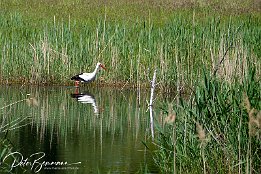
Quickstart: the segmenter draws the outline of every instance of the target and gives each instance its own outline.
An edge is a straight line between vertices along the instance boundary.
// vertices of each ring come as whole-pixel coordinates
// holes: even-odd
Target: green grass
[[[165,114],[163,114],[163,120],[168,119],[174,113],[176,120],[169,123],[160,121],[158,127],[159,135],[157,136],[156,143],[158,148],[154,153],[154,158],[156,163],[163,173],[194,173],[260,173],[261,134],[261,92],[260,77],[256,77],[254,68],[249,68],[248,72],[243,78],[243,82],[237,82],[230,84],[223,82],[216,78],[210,76],[205,72],[203,82],[199,82],[195,90],[187,100],[182,98],[177,102],[172,103],[173,107],[163,106]]]
[[[68,84],[72,75],[84,71],[92,71],[97,61],[100,61],[106,65],[109,71],[101,74],[107,84],[120,83],[134,84],[147,83],[147,78],[151,76],[153,70],[157,67],[159,74],[161,87],[175,87],[178,81],[179,85],[192,86],[196,77],[201,76],[200,70],[203,64],[211,72],[230,44],[233,46],[228,52],[226,60],[230,61],[220,74],[229,80],[230,76],[226,74],[226,69],[233,69],[237,62],[244,62],[248,59],[252,60],[257,66],[257,73],[260,74],[260,51],[261,19],[257,9],[249,6],[230,9],[231,13],[227,14],[223,8],[218,10],[209,5],[200,6],[196,3],[182,8],[178,6],[168,6],[158,2],[148,3],[141,1],[115,3],[114,1],[108,4],[88,4],[81,1],[66,1],[58,3],[54,1],[43,2],[35,1],[5,1],[1,3],[0,24],[0,63],[0,75],[2,83],[31,83],[38,84],[45,83]],[[241,12],[240,16],[232,12]],[[229,72],[240,76],[236,72]],[[244,71],[241,65],[240,72]],[[125,3],[120,9],[119,6]]]

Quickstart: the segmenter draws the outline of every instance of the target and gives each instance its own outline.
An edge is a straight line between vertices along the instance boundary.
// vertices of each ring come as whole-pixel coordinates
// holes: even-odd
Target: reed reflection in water
[[[141,93],[140,102],[138,102],[136,91],[125,91],[106,89],[99,89],[82,87],[76,92],[74,88],[60,87],[41,87],[37,88],[15,87],[2,87],[0,94],[1,102],[8,103],[17,101],[29,94],[37,103],[37,105],[27,102],[18,103],[12,107],[9,114],[13,117],[31,117],[27,119],[28,125],[9,132],[8,136],[14,147],[13,149],[18,151],[27,156],[40,151],[47,155],[43,158],[47,161],[55,161],[82,162],[77,166],[76,173],[95,173],[100,172],[125,173],[136,173],[142,166],[147,165],[151,171],[155,171],[151,157],[146,154],[146,150],[142,142],[145,138],[150,136],[150,121],[147,113],[146,94]],[[74,171],[68,170],[55,170],[51,172],[71,173]],[[41,173],[50,172],[47,170],[42,170]],[[17,173],[21,170],[17,168]]]

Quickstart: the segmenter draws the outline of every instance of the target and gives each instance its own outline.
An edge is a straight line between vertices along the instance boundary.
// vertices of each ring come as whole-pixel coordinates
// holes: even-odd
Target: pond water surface
[[[153,160],[150,154],[146,149],[142,141],[150,141],[151,136],[150,125],[150,119],[146,100],[149,100],[148,92],[141,93],[138,99],[137,91],[127,90],[115,90],[103,88],[96,88],[80,87],[79,90],[72,87],[24,87],[2,86],[0,93],[1,122],[2,124],[1,131],[3,132],[6,127],[2,126],[8,123],[9,131],[1,137],[6,136],[12,146],[10,152],[6,152],[4,162],[6,168],[13,168],[13,173],[20,173],[25,171],[25,173],[138,173],[146,165],[151,173],[157,173],[157,168],[153,165]],[[12,151],[13,155],[9,155]]]

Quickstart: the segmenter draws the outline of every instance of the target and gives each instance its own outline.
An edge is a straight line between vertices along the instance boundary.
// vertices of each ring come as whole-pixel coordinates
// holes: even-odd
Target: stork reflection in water
[[[95,114],[99,114],[98,108],[96,102],[94,95],[88,92],[86,92],[80,93],[78,87],[75,92],[76,93],[71,94],[71,97],[76,99],[77,101],[82,103],[85,104],[91,104],[93,108]]]

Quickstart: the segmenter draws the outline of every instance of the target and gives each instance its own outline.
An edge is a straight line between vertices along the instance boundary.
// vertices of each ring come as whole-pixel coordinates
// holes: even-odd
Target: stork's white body
[[[98,62],[96,66],[94,71],[91,73],[81,73],[76,75],[71,78],[71,80],[75,80],[76,84],[77,88],[78,87],[78,83],[81,82],[89,83],[90,82],[94,81],[96,77],[96,75],[100,67],[104,69],[106,68],[102,65],[102,64]]]

